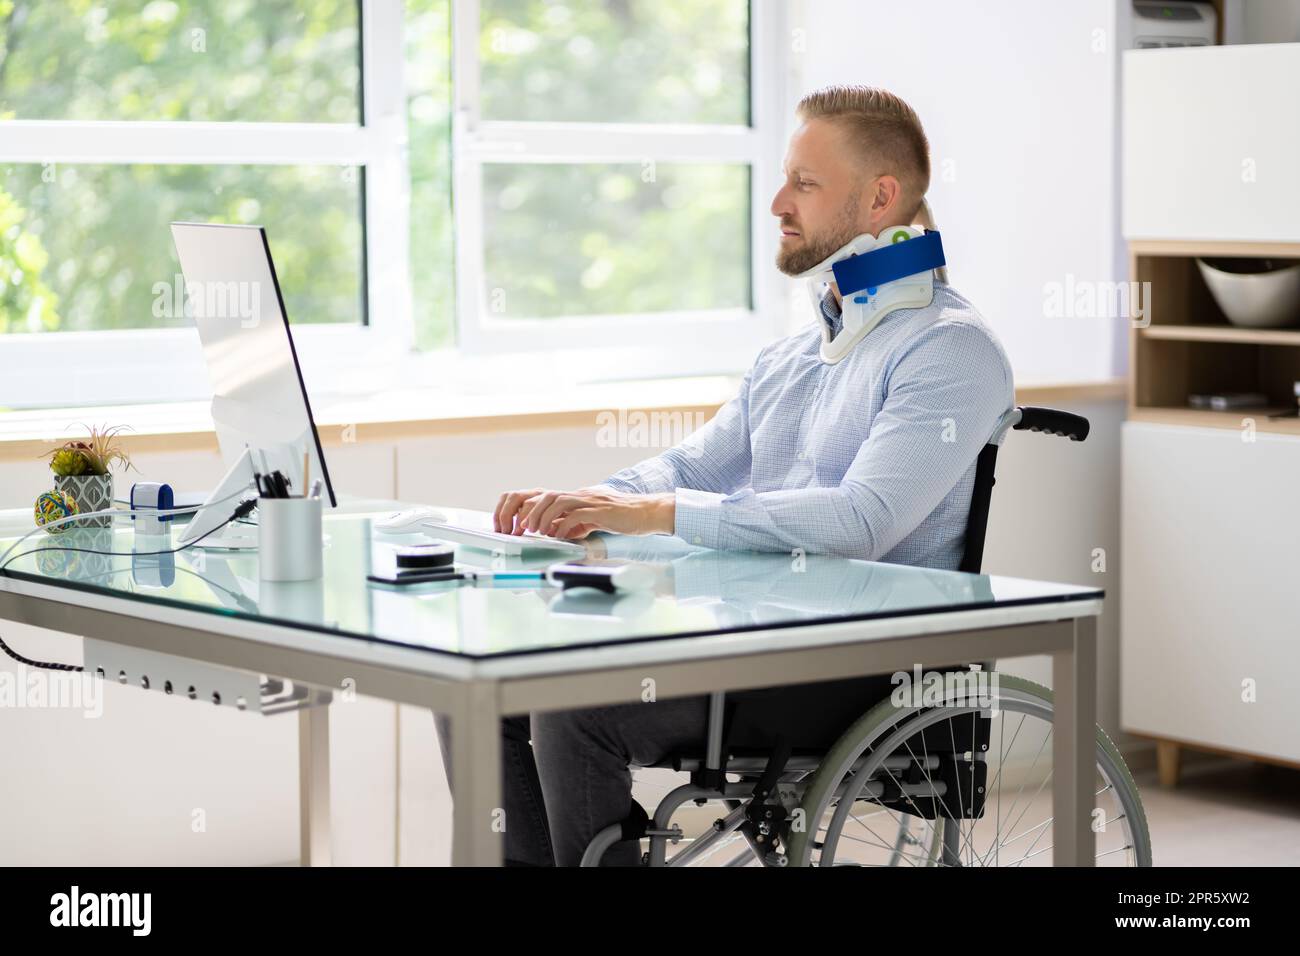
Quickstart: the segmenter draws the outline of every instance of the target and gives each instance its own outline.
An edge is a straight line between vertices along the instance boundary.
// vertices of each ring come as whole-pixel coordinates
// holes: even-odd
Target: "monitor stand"
[[[250,450],[246,447],[238,458],[190,521],[177,541],[178,547],[194,546],[200,548],[228,550],[243,550],[257,547],[258,539],[257,530],[248,526],[228,525],[221,527],[244,499],[238,496],[241,490],[254,495],[254,469]]]

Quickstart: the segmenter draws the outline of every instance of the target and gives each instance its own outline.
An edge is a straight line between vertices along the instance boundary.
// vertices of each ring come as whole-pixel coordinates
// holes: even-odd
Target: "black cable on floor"
[[[83,666],[70,664],[36,661],[25,657],[12,650],[4,640],[0,637],[0,649],[10,657],[20,663],[31,667],[68,672],[80,672],[84,670]]]

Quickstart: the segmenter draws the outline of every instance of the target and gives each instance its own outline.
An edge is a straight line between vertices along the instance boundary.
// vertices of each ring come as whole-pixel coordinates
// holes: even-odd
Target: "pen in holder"
[[[264,496],[258,499],[259,551],[260,578],[265,581],[306,581],[321,578],[323,571],[322,499],[309,497],[293,497],[273,498]]]

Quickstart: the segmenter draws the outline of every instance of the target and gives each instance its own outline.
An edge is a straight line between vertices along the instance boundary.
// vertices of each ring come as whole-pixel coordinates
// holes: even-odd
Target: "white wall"
[[[1225,27],[1236,27],[1225,32],[1225,41],[1231,43],[1261,43],[1300,42],[1300,0],[1227,0],[1229,11],[1225,18]]]
[[[1068,3],[1016,0],[974,4],[965,0],[805,0],[790,22],[800,42],[794,45],[804,91],[830,83],[860,83],[884,87],[902,96],[918,111],[931,141],[933,174],[930,196],[944,240],[952,282],[977,305],[1003,341],[1020,384],[1105,379],[1122,373],[1124,321],[1108,318],[1044,318],[1044,283],[1074,280],[1113,281],[1121,262],[1115,203],[1116,107],[1116,0],[1072,0]]]

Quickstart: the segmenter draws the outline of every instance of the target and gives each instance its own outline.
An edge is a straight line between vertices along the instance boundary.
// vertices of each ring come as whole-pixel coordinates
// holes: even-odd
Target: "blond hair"
[[[929,144],[918,115],[903,99],[886,90],[860,85],[833,85],[810,92],[801,99],[795,113],[802,123],[819,117],[835,122],[844,129],[865,160],[880,165],[879,174],[890,174],[899,179],[903,189],[902,211],[909,220],[918,213],[930,182]]]

